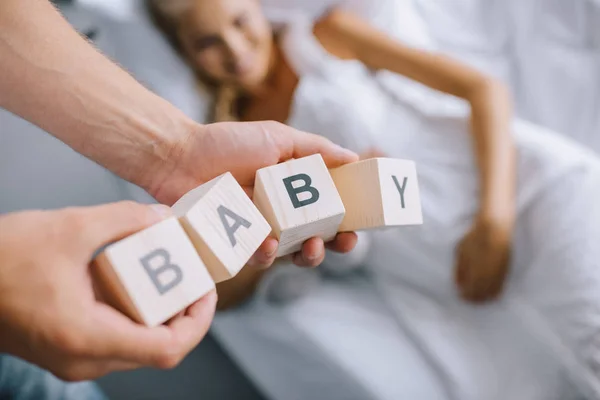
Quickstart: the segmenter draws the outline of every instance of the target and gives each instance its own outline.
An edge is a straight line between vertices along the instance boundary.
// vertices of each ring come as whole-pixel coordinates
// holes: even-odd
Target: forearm
[[[187,133],[192,123],[179,110],[146,89],[124,71],[101,54],[71,28],[54,7],[47,0],[1,0],[0,8],[0,106],[36,124],[79,152],[103,165],[117,174],[148,189],[153,166],[168,162],[174,143]]]
[[[481,208],[480,216],[495,218],[500,215],[504,218],[513,214],[516,176],[515,165],[515,151],[511,134],[512,114],[512,104],[507,89],[499,82],[486,76],[474,68],[444,55],[409,47],[387,36],[352,14],[339,10],[333,12],[317,26],[316,34],[326,38],[332,43],[332,47],[341,49],[374,69],[385,69],[407,77],[434,89],[464,99],[471,104],[471,125],[478,164],[480,168]]]
[[[514,222],[516,195],[516,150],[511,132],[512,128],[512,104],[508,90],[504,85],[497,81],[490,79],[483,81],[473,89],[469,97],[469,101],[471,105],[471,127],[480,177],[480,217],[492,219],[500,218],[508,223]]]

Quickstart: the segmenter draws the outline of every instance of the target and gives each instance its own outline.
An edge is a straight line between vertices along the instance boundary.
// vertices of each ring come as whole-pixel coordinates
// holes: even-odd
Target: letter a
[[[235,247],[237,243],[235,236],[235,232],[242,226],[246,228],[250,228],[251,224],[249,221],[238,215],[229,209],[222,205],[220,205],[217,210],[224,228],[229,238],[232,247]],[[231,226],[228,222],[228,217],[234,221],[234,222]]]

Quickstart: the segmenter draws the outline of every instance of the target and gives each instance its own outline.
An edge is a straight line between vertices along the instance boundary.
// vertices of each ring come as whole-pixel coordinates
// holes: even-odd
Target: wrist
[[[482,204],[477,214],[477,222],[481,224],[488,225],[492,224],[497,226],[500,225],[510,230],[514,226],[516,217],[515,203],[513,199],[506,199],[506,201],[494,203],[482,203]]]
[[[153,132],[147,132],[148,135],[146,141],[145,148],[146,159],[138,165],[139,168],[136,176],[133,181],[144,189],[155,198],[160,197],[161,189],[168,180],[173,179],[180,167],[183,160],[186,149],[192,135],[197,135],[202,133],[201,125],[186,117],[171,120],[166,124]]]
[[[485,180],[482,187],[478,216],[479,222],[498,224],[503,225],[511,229],[515,222],[516,214],[516,181],[512,178],[517,175],[512,173],[510,169],[504,169],[500,171],[507,172],[500,175],[496,174],[494,178]]]

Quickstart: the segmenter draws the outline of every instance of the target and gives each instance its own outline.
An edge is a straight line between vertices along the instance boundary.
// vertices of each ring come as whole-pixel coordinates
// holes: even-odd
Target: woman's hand
[[[479,215],[471,229],[459,244],[457,248],[457,262],[455,272],[455,280],[461,295],[464,299],[474,302],[483,302],[495,299],[502,291],[509,269],[511,254],[511,244],[513,224],[510,217],[500,218],[491,218]]]
[[[495,297],[501,290],[508,269],[512,224],[509,212],[497,212],[502,208],[514,208],[516,173],[516,152],[513,138],[510,134],[512,127],[512,103],[511,92],[505,84],[473,67],[439,53],[421,50],[401,43],[371,25],[366,21],[348,11],[338,8],[327,14],[315,27],[315,36],[328,40],[340,55],[362,61],[366,66],[374,70],[388,70],[420,83],[428,87],[466,100],[471,108],[471,130],[480,178],[482,213],[459,246],[456,280],[464,298],[475,301],[482,301]]]

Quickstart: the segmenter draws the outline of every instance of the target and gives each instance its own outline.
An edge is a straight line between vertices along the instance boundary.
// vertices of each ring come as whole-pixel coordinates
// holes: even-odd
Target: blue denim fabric
[[[12,356],[4,355],[0,355],[0,399],[5,400],[108,400],[94,383],[90,382],[68,383],[60,380],[50,373],[35,366]]]

